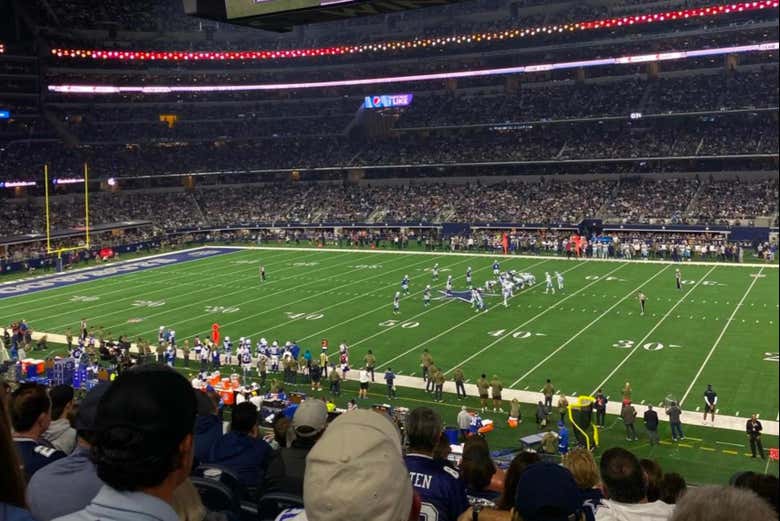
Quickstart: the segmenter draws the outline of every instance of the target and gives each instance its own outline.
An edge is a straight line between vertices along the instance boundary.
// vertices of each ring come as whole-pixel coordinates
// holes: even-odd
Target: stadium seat
[[[258,505],[259,521],[273,521],[280,512],[288,508],[303,508],[303,501],[302,497],[296,495],[285,493],[268,493],[259,498]]]
[[[241,498],[246,493],[238,478],[232,471],[217,465],[199,465],[193,472],[191,478],[193,483],[199,491],[203,502],[207,509],[211,511],[227,511],[239,516],[241,512]],[[217,470],[221,471],[217,480],[207,475],[207,470]]]

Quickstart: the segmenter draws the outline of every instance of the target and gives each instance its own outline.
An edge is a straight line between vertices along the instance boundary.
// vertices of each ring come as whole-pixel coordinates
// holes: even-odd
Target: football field
[[[746,417],[753,413],[766,420],[778,420],[778,271],[776,267],[682,264],[683,290],[675,289],[674,265],[657,263],[580,261],[549,257],[500,257],[501,269],[535,274],[537,284],[516,293],[505,308],[499,296],[486,296],[487,312],[475,312],[467,301],[447,297],[443,291],[446,278],[452,274],[455,290],[466,289],[465,268],[472,266],[474,283],[481,286],[492,276],[492,256],[363,251],[209,248],[219,254],[57,287],[37,286],[37,291],[0,298],[0,316],[5,324],[23,318],[37,331],[62,334],[69,328],[76,332],[81,318],[111,334],[146,338],[154,343],[159,326],[174,329],[179,343],[196,335],[207,336],[213,323],[219,323],[223,337],[294,341],[317,354],[322,338],[328,338],[332,353],[342,340],[351,346],[351,365],[356,368],[369,348],[377,357],[379,371],[391,366],[400,375],[420,375],[420,355],[426,348],[447,375],[460,366],[472,384],[482,373],[499,376],[505,387],[538,392],[548,377],[566,395],[591,394],[599,388],[618,401],[625,382],[630,382],[636,404],[661,404],[666,398],[680,401],[685,410],[698,411],[706,384],[712,384],[719,396],[719,414]],[[392,298],[405,274],[410,277],[410,293],[401,299],[400,315],[393,315]],[[545,294],[544,272],[564,274],[565,288],[553,294]],[[422,293],[427,283],[434,287],[431,306],[424,307]],[[647,294],[647,313],[640,317],[637,292]],[[259,264],[264,264],[269,279],[261,284],[258,275]],[[441,269],[438,281],[432,281],[431,269],[436,262]]]

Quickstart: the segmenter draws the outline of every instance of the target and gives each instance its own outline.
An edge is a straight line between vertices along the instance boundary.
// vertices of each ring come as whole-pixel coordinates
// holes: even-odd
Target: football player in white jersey
[[[452,290],[452,276],[450,275],[448,275],[446,283],[446,291],[448,291],[448,292]]]
[[[400,312],[400,292],[396,292],[393,298],[393,314],[397,316]]]
[[[438,281],[439,275],[439,264],[437,263],[433,265],[432,272],[432,280],[434,281]]]
[[[562,274],[561,273],[556,271],[555,274],[557,281],[558,289],[559,291],[563,291],[564,287],[564,278]]]
[[[548,294],[551,290],[552,294],[555,294],[555,287],[554,289],[552,278],[549,272],[545,272],[545,284],[546,282],[545,294]]]
[[[271,344],[269,348],[269,356],[271,363],[271,368],[272,372],[279,372],[279,363],[280,359],[279,358],[280,351],[278,341],[274,340]]]
[[[466,280],[467,287],[470,289],[472,288],[472,269],[469,265],[467,268],[465,276]]]
[[[508,307],[508,301],[513,295],[513,283],[509,280],[505,280],[502,286],[502,291],[503,301],[504,307]]]
[[[431,286],[427,285],[423,293],[423,297],[424,305],[425,307],[429,307],[431,302]]]

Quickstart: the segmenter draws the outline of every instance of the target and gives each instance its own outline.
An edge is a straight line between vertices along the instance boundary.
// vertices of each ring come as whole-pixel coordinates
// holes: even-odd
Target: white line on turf
[[[405,323],[447,305],[451,304],[454,300],[448,300],[441,304],[434,306],[417,314],[405,319],[397,324],[386,328],[380,331],[362,339],[352,344],[353,347],[393,330],[401,325],[401,323]],[[529,269],[547,262],[552,259],[545,259],[538,262],[522,268],[523,269]],[[464,321],[464,323],[474,319],[480,315],[475,315]],[[578,266],[573,267],[568,270],[574,269]],[[530,287],[526,289],[529,290],[534,287]]]
[[[616,374],[618,370],[622,367],[655,331],[672,313],[680,304],[684,302],[685,298],[693,292],[704,281],[717,266],[712,266],[703,277],[702,277],[671,307],[651,329],[642,339],[635,344],[635,346],[623,359],[590,394],[594,394],[599,388],[603,388],[610,378]]]
[[[602,281],[601,279],[611,275],[627,265],[627,263],[624,263],[595,280],[589,283],[543,310],[521,324],[474,353],[454,366],[444,373],[447,374],[456,368],[462,366],[518,331],[522,330],[522,328],[554,309],[567,300],[573,297],[588,288]]]
[[[334,308],[364,297],[363,293],[354,293],[351,298],[337,302],[329,306],[312,311],[309,313],[321,313],[329,309]],[[299,319],[294,319],[276,324],[261,331],[254,332],[248,335],[250,338],[256,336],[297,321]],[[388,271],[383,271],[379,276],[383,276],[387,274],[403,270],[408,270],[418,265],[430,262],[428,258],[420,262],[418,262]],[[374,309],[360,315],[354,316],[336,325],[337,326],[366,315],[380,309],[389,307],[389,304],[384,304]],[[394,287],[398,287],[398,282],[394,282],[377,288],[372,288],[372,291],[379,290],[383,290]],[[416,277],[423,277],[424,273],[416,276],[409,277],[411,281]],[[422,292],[417,292],[406,296],[408,298]],[[318,332],[311,336],[320,334]],[[302,337],[301,340],[309,337]],[[369,279],[363,279],[362,282]]]
[[[603,318],[615,308],[642,288],[670,267],[671,266],[667,265],[641,284],[632,290],[605,311],[584,327],[578,330],[577,333],[567,340],[538,363],[531,368],[509,386],[510,388],[515,386],[530,375],[583,333]]]
[[[142,282],[134,279],[131,286],[152,286],[158,288],[147,292],[142,295],[135,295],[119,299],[115,299],[110,302],[119,302],[125,300],[130,300],[144,298],[159,292],[169,291],[170,287],[160,287],[160,283],[155,281],[149,282]],[[61,299],[77,293],[84,293],[83,288],[77,288],[75,291],[59,292],[55,294],[51,294],[43,299],[47,301],[58,300],[56,303],[46,306],[39,306],[35,307],[32,313],[36,313],[40,311],[54,307],[62,307],[63,303]],[[86,292],[93,293],[98,292],[101,298],[105,296],[129,291],[125,280],[120,280],[108,287],[116,285],[123,286],[118,289],[109,291],[104,291],[105,285],[99,285],[95,287],[88,288]],[[214,271],[224,271],[224,265],[219,265],[213,268],[202,270],[186,270],[187,276],[196,275],[202,278]],[[148,270],[124,273],[110,276],[103,279],[95,279],[93,282],[109,281],[123,275],[128,275],[132,274],[139,275],[146,272],[155,271],[155,269],[148,269]],[[181,270],[177,270],[170,274],[170,279],[166,278],[166,285],[171,285],[170,282],[183,278]],[[87,310],[92,308],[105,306],[105,301],[88,306],[80,307],[80,310]],[[211,283],[223,277],[231,277],[231,274],[216,275],[208,278]],[[71,313],[73,309],[66,312],[54,315],[46,315],[45,319],[49,319]],[[202,288],[202,284],[175,282],[175,285],[192,285]],[[221,256],[214,256],[197,260],[211,260],[219,258]],[[274,271],[278,273],[296,268],[290,267]],[[255,279],[256,275],[252,277],[242,277],[234,280]],[[274,261],[267,264],[269,266],[273,266],[280,263]],[[36,300],[25,300],[23,304],[26,305]],[[160,266],[160,268],[177,266],[174,265]],[[284,260],[281,262],[288,262]]]
[[[202,304],[202,302],[188,303],[188,304],[171,308],[152,314],[144,316],[144,319],[155,317],[193,306]],[[108,313],[90,317],[91,321],[105,317],[115,315],[126,311],[126,308]],[[265,297],[272,296],[279,294],[307,285],[309,283],[304,283],[299,285],[286,288],[276,292],[265,295]],[[222,298],[256,289],[256,285],[249,288],[245,288],[219,296]],[[205,284],[203,290],[198,290],[187,293],[181,296],[188,298],[197,293],[204,291],[213,291],[210,285]],[[309,271],[309,273],[338,266],[347,262],[353,262],[353,260],[347,260],[347,261]],[[119,323],[108,325],[106,329],[123,325],[124,321]],[[139,334],[149,334],[157,331],[157,329],[140,332]],[[61,325],[50,329],[59,330],[67,325]],[[292,279],[296,277],[286,277],[280,280]],[[185,319],[184,321],[190,320],[196,317],[192,317],[189,319]],[[196,316],[200,318],[206,314]],[[134,296],[135,300],[140,297]]]
[[[449,256],[464,256],[509,259],[538,259],[543,256],[537,255],[513,254],[485,253],[445,252]],[[686,261],[685,266],[728,266],[738,268],[780,268],[778,264],[743,263],[737,264],[729,264],[722,262],[692,261]],[[620,263],[627,262],[638,265],[645,264],[666,264],[675,265],[680,263],[669,260],[631,260],[611,258],[607,259],[591,258],[578,258],[570,260],[586,262]],[[300,251],[324,251],[320,248],[304,247],[296,247],[250,246],[220,246],[224,248],[266,250],[277,250],[282,249]],[[369,253],[374,254],[434,255],[441,255],[443,252],[436,252],[401,250],[370,250]],[[555,260],[570,261],[566,257],[549,255],[545,256],[546,260]],[[340,252],[355,252],[355,249],[333,248],[328,248],[327,251]]]
[[[300,338],[300,341],[306,340],[313,337],[319,336],[323,333],[336,328],[365,316],[387,308],[387,303],[360,314],[316,332],[307,336]],[[419,291],[409,295],[409,297],[419,295],[423,291]],[[473,271],[477,273],[484,269],[490,269],[487,266]],[[458,262],[452,265],[457,265],[468,262],[468,258],[466,260]],[[407,322],[411,319],[406,319],[401,322]],[[427,275],[427,273],[422,275],[423,276]]]
[[[689,395],[692,389],[697,382],[703,371],[725,334],[734,318],[757,281],[758,281],[763,270],[763,268],[761,268],[758,273],[759,276],[754,277],[744,294],[734,309],[708,353],[690,384],[679,402],[681,407]]]

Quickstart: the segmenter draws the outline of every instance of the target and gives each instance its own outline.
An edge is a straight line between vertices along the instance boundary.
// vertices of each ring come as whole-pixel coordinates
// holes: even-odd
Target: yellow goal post
[[[89,169],[87,163],[83,164],[83,180],[75,179],[68,179],[72,183],[83,182],[84,188],[84,244],[70,247],[52,247],[52,235],[50,195],[50,185],[54,180],[50,181],[49,174],[49,165],[44,163],[44,201],[46,233],[46,248],[47,254],[57,254],[57,270],[61,272],[62,268],[61,261],[63,253],[88,249],[90,248],[90,225],[89,202]]]

